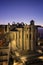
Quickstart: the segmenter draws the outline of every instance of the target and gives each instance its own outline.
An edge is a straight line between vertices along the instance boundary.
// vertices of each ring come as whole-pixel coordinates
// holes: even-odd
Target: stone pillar
[[[34,21],[32,20],[30,21],[30,25],[31,33],[30,31],[31,35],[30,41],[31,45],[31,49],[33,52],[35,45],[35,30]]]

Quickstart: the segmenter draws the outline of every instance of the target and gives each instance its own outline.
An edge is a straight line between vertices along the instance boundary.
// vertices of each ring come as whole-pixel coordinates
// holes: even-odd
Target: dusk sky
[[[43,25],[43,0],[0,0],[0,24],[7,24],[9,22],[10,23],[14,22],[13,21],[17,23],[18,22],[23,22],[29,24],[31,23],[29,22],[33,19],[35,22],[35,24],[42,25]]]

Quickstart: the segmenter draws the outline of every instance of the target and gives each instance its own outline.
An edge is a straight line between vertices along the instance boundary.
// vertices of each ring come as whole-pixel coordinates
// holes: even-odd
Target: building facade
[[[29,51],[36,51],[36,48],[38,43],[38,29],[37,26],[35,25],[33,20],[30,21],[30,25],[25,24],[22,22],[22,23],[17,23],[17,24],[14,23],[14,24],[11,25],[9,24],[8,25],[0,25],[0,48],[1,48],[1,51],[0,51],[0,60],[3,60],[2,62],[0,62],[0,65],[5,65],[5,64],[8,65],[8,62],[9,62],[9,56],[11,55],[9,54],[12,51],[12,52],[16,50],[24,51],[25,50],[25,51],[28,51],[29,50]],[[3,55],[1,56],[1,52],[3,54],[3,50],[4,50],[4,53],[6,52],[5,56]],[[4,58],[5,60],[2,59]],[[5,47],[6,47],[6,48]],[[7,55],[6,55],[7,54]],[[4,57],[5,57],[5,58]],[[3,63],[2,63],[3,62]]]
[[[14,43],[15,43],[18,49],[23,50],[36,50],[37,39],[38,37],[37,36],[37,32],[38,34],[37,28],[34,24],[34,23],[33,19],[31,22],[30,20],[30,25],[25,24],[27,25],[19,23],[17,24],[12,25],[12,27],[11,27],[13,31],[11,31],[10,35],[11,37],[10,38],[14,37],[16,39]],[[18,31],[15,30],[16,28],[17,30]],[[13,46],[13,43],[12,44]]]

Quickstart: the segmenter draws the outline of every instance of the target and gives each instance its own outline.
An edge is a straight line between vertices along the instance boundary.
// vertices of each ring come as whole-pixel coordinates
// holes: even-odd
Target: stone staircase
[[[8,65],[9,61],[9,46],[5,46],[7,47],[0,47],[0,65]]]

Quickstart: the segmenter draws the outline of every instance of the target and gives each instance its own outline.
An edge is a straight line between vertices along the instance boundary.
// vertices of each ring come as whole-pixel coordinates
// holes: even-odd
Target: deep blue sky
[[[35,22],[35,24],[43,25],[43,0],[0,0],[0,24],[4,24],[5,22],[5,24],[9,22],[12,23],[14,20],[17,24],[17,22],[21,22],[28,23],[29,24],[31,19],[33,19]]]

